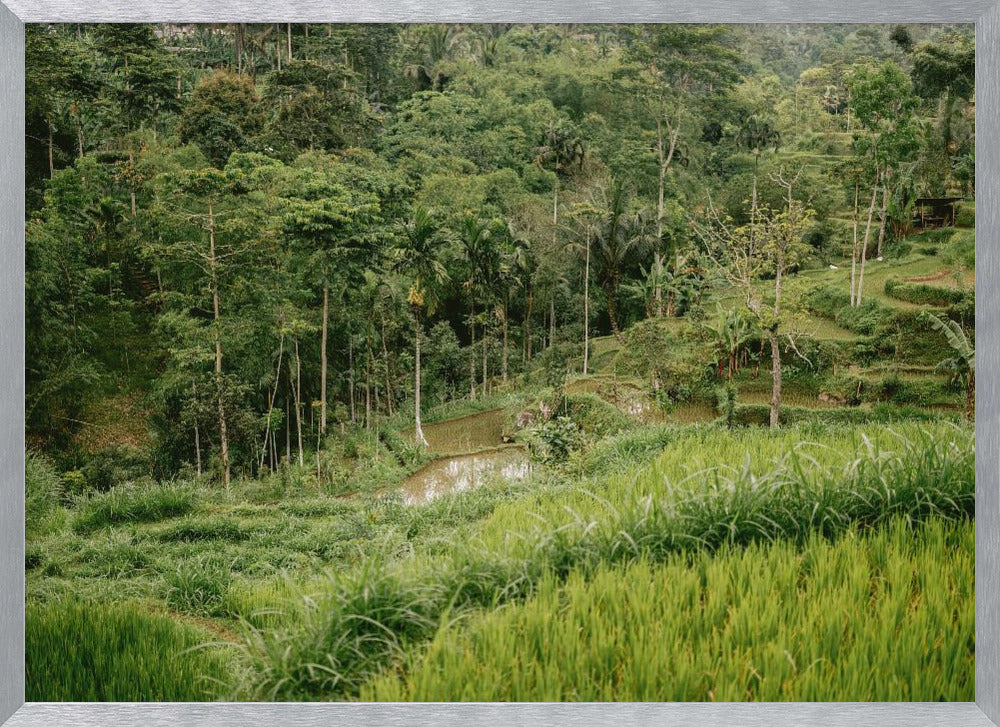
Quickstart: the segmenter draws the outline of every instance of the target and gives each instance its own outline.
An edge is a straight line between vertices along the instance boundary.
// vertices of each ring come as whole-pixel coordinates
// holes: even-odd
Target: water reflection
[[[404,481],[403,493],[406,504],[419,504],[444,494],[464,491],[498,479],[507,482],[523,480],[531,471],[531,462],[521,449],[510,448],[434,461]]]

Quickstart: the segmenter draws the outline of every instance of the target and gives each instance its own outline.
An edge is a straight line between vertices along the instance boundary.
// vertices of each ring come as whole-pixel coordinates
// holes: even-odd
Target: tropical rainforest
[[[973,29],[938,25],[235,24],[218,25],[30,25],[26,27],[25,338],[26,669],[28,701],[266,700],[463,701],[969,701],[974,698],[975,136]]]

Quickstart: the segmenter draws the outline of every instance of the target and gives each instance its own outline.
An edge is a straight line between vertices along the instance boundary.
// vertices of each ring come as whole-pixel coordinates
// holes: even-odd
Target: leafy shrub
[[[109,526],[137,522],[152,522],[189,513],[196,507],[198,499],[196,490],[192,486],[181,484],[145,484],[117,487],[106,493],[95,494],[81,500],[72,527],[77,533],[85,533]]]
[[[150,473],[150,461],[148,453],[129,447],[113,447],[94,454],[89,457],[81,470],[88,489],[105,492],[116,486],[139,480]]]
[[[553,403],[552,409],[555,413],[570,418],[578,427],[582,433],[598,438],[619,432],[631,426],[631,420],[617,407],[594,394],[572,394],[557,397]]]
[[[956,227],[963,228],[973,228],[975,225],[975,203],[961,202],[957,204],[955,223]]]
[[[528,435],[529,450],[534,458],[545,463],[561,463],[567,460],[571,451],[577,447],[580,441],[580,430],[577,424],[567,416],[558,416],[544,422],[540,425],[529,430]]]
[[[704,381],[706,372],[703,362],[712,359],[707,343],[694,337],[693,331],[689,331],[688,335],[679,335],[664,325],[662,319],[650,318],[635,323],[624,334],[625,344],[614,357],[614,372],[621,377],[634,377],[668,390],[683,387],[690,389],[698,388]]]
[[[733,382],[729,382],[725,387],[720,387],[716,392],[716,409],[720,412],[727,427],[732,429],[736,422],[737,388]]]

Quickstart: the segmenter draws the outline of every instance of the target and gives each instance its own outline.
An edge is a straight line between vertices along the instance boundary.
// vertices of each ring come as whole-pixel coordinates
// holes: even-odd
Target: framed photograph
[[[82,725],[567,724],[983,726],[1000,724],[999,252],[1000,10],[992,0],[878,6],[866,2],[600,3],[283,3],[120,3],[0,0],[0,343],[0,489],[0,725]]]

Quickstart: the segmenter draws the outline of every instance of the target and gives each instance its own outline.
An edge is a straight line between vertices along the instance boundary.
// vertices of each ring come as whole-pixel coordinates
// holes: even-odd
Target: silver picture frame
[[[0,604],[0,723],[13,727],[107,725],[111,727],[175,725],[272,725],[312,727],[323,725],[468,725],[472,724],[579,725],[619,724],[724,726],[831,727],[874,725],[881,727],[983,727],[1000,724],[1000,363],[1000,0],[773,0],[356,0],[350,3],[329,3],[319,0],[121,0],[0,0],[0,371]],[[44,22],[236,22],[726,22],[735,23],[908,22],[955,22],[976,24],[977,192],[976,340],[980,372],[976,406],[976,655],[974,703],[537,704],[197,704],[25,703],[24,667],[24,24]]]

